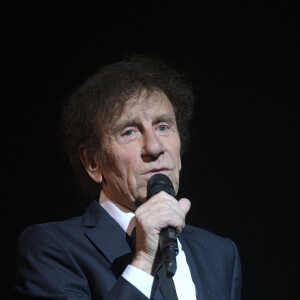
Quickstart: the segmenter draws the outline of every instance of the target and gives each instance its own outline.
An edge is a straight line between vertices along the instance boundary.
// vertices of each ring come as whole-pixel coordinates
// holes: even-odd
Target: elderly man
[[[18,246],[18,267],[16,293],[18,299],[199,299],[239,299],[241,284],[239,255],[236,246],[231,240],[220,237],[201,229],[185,225],[185,218],[190,208],[190,201],[184,198],[177,200],[164,190],[147,198],[147,183],[154,174],[165,174],[171,181],[176,195],[179,188],[179,175],[181,168],[181,154],[188,138],[188,123],[192,110],[192,93],[177,73],[160,61],[142,57],[135,57],[102,68],[92,76],[69,98],[64,107],[61,120],[64,144],[73,166],[75,174],[82,189],[92,200],[83,216],[64,221],[30,226],[20,236]],[[159,243],[161,230],[169,227],[176,229],[178,243],[177,270],[172,279],[163,276],[162,259]],[[129,237],[136,235],[134,242]]]

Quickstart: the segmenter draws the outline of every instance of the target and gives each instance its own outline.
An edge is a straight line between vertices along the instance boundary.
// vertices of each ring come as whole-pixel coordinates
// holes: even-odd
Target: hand
[[[185,219],[191,205],[190,201],[184,197],[178,201],[167,193],[163,191],[154,196],[138,208],[135,213],[136,223],[136,252],[131,264],[136,267],[152,275],[155,274],[157,268],[161,263],[160,259],[159,240],[159,236],[161,229],[169,226],[175,228],[178,234],[182,230],[185,224]]]

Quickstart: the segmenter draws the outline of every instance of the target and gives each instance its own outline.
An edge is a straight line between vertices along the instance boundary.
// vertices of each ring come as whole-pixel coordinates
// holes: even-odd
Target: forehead
[[[175,121],[175,116],[173,108],[171,103],[168,98],[163,92],[159,91],[154,91],[150,93],[144,90],[138,95],[136,95],[127,100],[122,111],[117,119],[121,120],[136,117],[142,116],[146,118],[151,118],[157,115],[169,115],[170,117],[174,117]]]

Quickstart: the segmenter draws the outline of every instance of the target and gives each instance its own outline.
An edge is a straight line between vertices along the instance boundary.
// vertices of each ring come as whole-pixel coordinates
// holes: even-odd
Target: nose
[[[149,157],[152,159],[156,159],[165,151],[163,142],[160,137],[156,134],[154,129],[150,128],[152,129],[146,130],[144,131],[143,136],[143,143],[142,156],[145,157]]]

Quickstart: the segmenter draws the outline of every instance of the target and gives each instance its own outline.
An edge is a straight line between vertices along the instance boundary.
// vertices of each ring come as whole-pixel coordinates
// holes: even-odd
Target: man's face
[[[109,199],[133,211],[137,208],[137,205],[146,201],[147,187],[147,183],[150,177],[156,173],[160,173],[164,174],[170,178],[177,193],[179,185],[179,173],[181,168],[180,149],[180,140],[177,128],[174,111],[172,106],[166,95],[162,92],[157,91],[149,95],[144,91],[140,96],[128,100],[120,117],[113,121],[108,127],[101,139],[102,149],[106,158],[104,166],[102,163],[101,169],[104,180],[102,185],[104,192]]]

